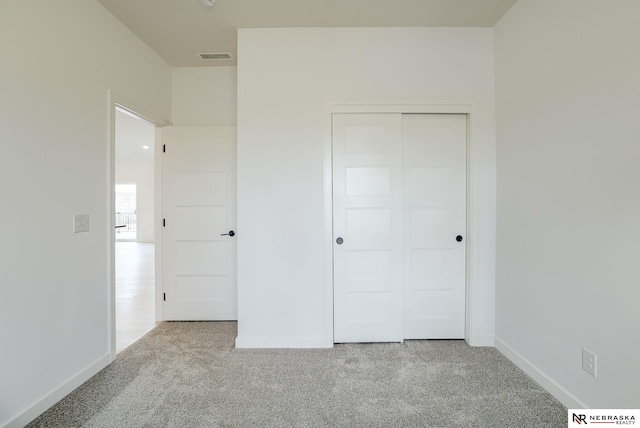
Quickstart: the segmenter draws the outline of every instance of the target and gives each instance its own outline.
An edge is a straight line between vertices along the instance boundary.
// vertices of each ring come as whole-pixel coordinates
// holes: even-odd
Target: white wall
[[[0,425],[22,426],[67,391],[108,363],[110,342],[108,297],[109,293],[108,243],[110,214],[108,210],[108,88],[162,118],[170,118],[170,67],[94,0],[23,1],[3,0],[0,5],[0,191],[2,202],[0,236],[0,281],[2,292],[0,303]],[[91,232],[72,234],[73,213],[90,213]]]
[[[498,205],[496,327],[497,346],[562,399],[566,406],[587,406],[593,408],[640,408],[640,287],[638,283],[640,276],[640,148],[637,125],[640,115],[640,56],[637,49],[640,38],[640,3],[636,0],[520,0],[495,27],[497,115]],[[581,347],[585,347],[598,355],[598,376],[596,380],[581,370]]]
[[[492,29],[377,28],[372,29],[240,29],[238,36],[238,240],[239,346],[318,346],[331,344],[331,301],[326,299],[325,273],[332,260],[325,258],[325,226],[324,160],[328,129],[324,105],[326,99],[370,99],[387,100],[408,99],[472,101],[475,105],[472,119],[475,129],[472,151],[477,162],[472,171],[472,190],[481,202],[474,208],[477,222],[473,226],[474,264],[479,267],[472,297],[473,336],[481,343],[493,343],[495,203],[494,67]]]
[[[237,86],[236,67],[221,66],[219,67],[194,67],[174,68],[172,72],[172,125],[229,126],[236,125],[236,91]]]
[[[130,159],[117,159],[115,167],[116,182],[129,183],[136,183],[137,187],[137,242],[154,243],[154,220],[155,216],[154,207],[154,183],[155,179],[154,172],[154,160]]]

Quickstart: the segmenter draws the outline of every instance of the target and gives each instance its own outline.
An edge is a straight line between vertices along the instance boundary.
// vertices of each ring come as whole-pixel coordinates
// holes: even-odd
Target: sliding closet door
[[[464,338],[465,330],[466,167],[466,116],[449,114],[403,114],[404,226],[403,253],[404,263],[404,339]]]
[[[334,342],[402,342],[402,135],[401,114],[333,114],[334,271]]]
[[[432,114],[337,114],[333,114],[334,278],[334,342],[387,342],[408,339],[463,338],[465,333],[466,166],[466,115]]]

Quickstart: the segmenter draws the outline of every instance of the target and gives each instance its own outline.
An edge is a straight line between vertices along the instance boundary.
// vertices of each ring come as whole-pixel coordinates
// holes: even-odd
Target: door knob
[[[235,236],[235,232],[232,230],[231,229],[228,233],[222,234],[220,235],[223,236],[231,236],[231,237]]]
[[[338,237],[336,240],[336,243],[339,245],[341,245],[344,241],[342,237]]]
[[[461,242],[463,239],[464,238],[460,235],[459,234],[456,238],[457,243],[458,242]]]

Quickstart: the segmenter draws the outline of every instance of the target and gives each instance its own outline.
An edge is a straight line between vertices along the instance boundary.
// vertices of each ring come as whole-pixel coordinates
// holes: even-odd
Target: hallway
[[[150,243],[126,242],[116,242],[116,352],[119,353],[150,330],[155,326],[155,303],[154,244]]]

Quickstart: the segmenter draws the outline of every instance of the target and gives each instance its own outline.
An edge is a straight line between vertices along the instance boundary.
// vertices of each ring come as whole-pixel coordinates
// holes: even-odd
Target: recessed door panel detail
[[[426,196],[438,196],[444,198],[450,198],[453,196],[447,189],[455,180],[456,171],[451,168],[446,168],[442,167],[436,168],[429,168],[424,167],[420,168],[412,168],[410,172],[410,191],[413,197]]]
[[[409,250],[409,271],[408,273],[413,289],[423,289],[437,287],[449,287],[451,282],[456,276],[456,257],[455,250],[414,248]]]
[[[383,154],[391,152],[391,140],[389,137],[389,131],[385,125],[378,125],[364,124],[362,125],[346,125],[345,130],[346,135],[345,142],[345,152],[350,155],[355,154],[367,155],[374,154]]]
[[[177,276],[188,275],[196,276],[199,275],[213,275],[225,273],[228,260],[228,244],[224,242],[206,242],[176,241],[176,264],[175,271]]]
[[[348,322],[378,321],[384,321],[388,322],[392,320],[393,316],[392,311],[393,306],[392,301],[392,296],[390,292],[379,292],[377,293],[359,293],[349,294],[348,299],[348,313],[349,315]]]
[[[224,276],[200,276],[196,277],[190,276],[185,277],[176,277],[176,299],[183,302],[196,301],[203,299],[213,301],[227,301],[229,297],[228,277]]]
[[[405,123],[410,123],[411,128],[404,128],[405,142],[405,146],[408,152],[414,155],[424,155],[428,156],[441,155],[453,155],[459,152],[461,147],[449,144],[451,141],[459,137],[461,132],[466,132],[466,124],[464,129],[456,129],[451,127],[451,117],[465,117],[460,115],[405,115],[403,119]],[[415,126],[419,121],[423,123]],[[429,122],[426,126],[422,126],[428,121]]]
[[[175,128],[180,134],[180,151],[175,153],[174,158],[178,168],[182,170],[209,171],[213,162],[226,162],[229,158],[232,152],[229,146],[228,136],[202,135],[210,131],[204,128],[197,129],[193,126],[192,131],[180,132],[186,128],[181,126],[182,130]],[[192,135],[187,135],[187,132],[193,132]]]
[[[408,218],[411,228],[411,232],[407,237],[411,245],[420,248],[439,248],[443,243],[453,239],[457,235],[458,231],[455,226],[455,218],[451,209],[433,208],[435,209],[421,208],[413,209],[409,208],[409,213]]]
[[[226,207],[176,207],[175,214],[175,233],[176,239],[184,240],[201,241],[218,240],[221,231],[225,231],[229,222],[228,215],[228,211]]]
[[[392,236],[392,221],[390,209],[384,208],[371,208],[369,209],[361,208],[347,210],[346,226],[348,233],[345,234],[350,249],[384,249],[389,247]]]
[[[334,275],[334,342],[379,342],[434,338],[463,338],[465,321],[466,185],[466,116],[442,114],[333,114]],[[455,240],[459,234],[463,241]]]
[[[227,198],[228,186],[227,172],[211,172],[207,173],[201,172],[189,172],[187,173],[179,173],[175,175],[175,181],[173,185],[177,205],[209,205],[217,203],[222,198]]]
[[[447,290],[419,290],[412,293],[412,298],[408,303],[409,309],[407,316],[408,320],[414,322],[434,322],[441,323],[445,320],[449,322],[455,321],[454,315],[450,310],[452,305],[456,304],[456,296],[454,290],[451,289]]]
[[[391,188],[391,182],[390,169],[387,167],[347,167],[346,173],[347,193],[348,196],[380,196],[389,195]]]
[[[373,280],[382,281],[388,281],[391,277],[391,255],[389,251],[351,251],[347,253],[347,278],[351,281],[369,281]]]

